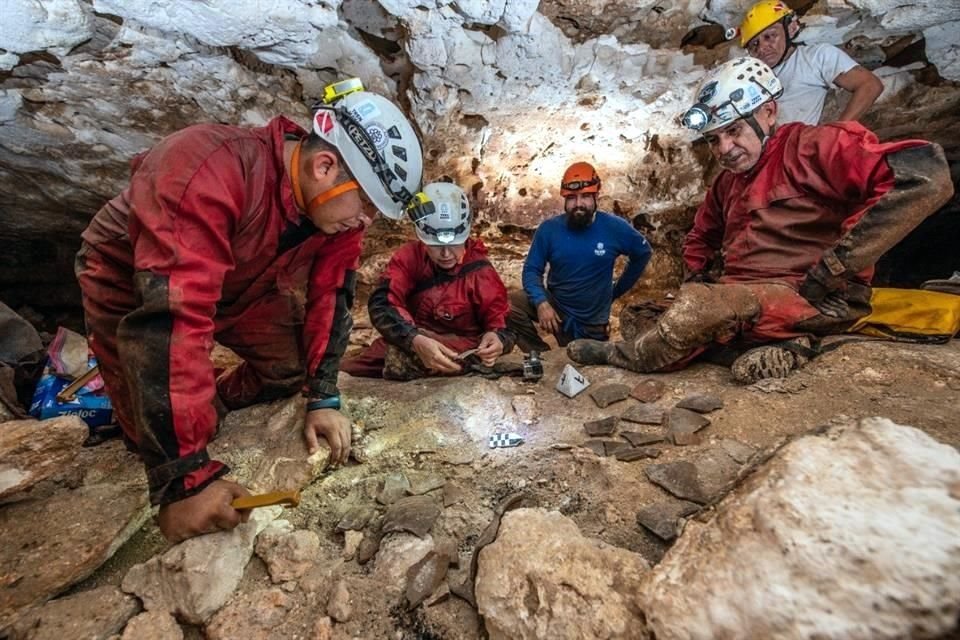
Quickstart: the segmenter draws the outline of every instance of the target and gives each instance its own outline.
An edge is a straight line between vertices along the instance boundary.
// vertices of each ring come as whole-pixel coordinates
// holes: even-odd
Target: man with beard
[[[871,279],[876,261],[928,216],[949,200],[954,190],[942,147],[922,140],[905,140],[882,144],[873,133],[853,121],[811,127],[797,122],[776,127],[781,83],[766,64],[754,58],[740,58],[721,65],[706,78],[697,93],[697,102],[683,117],[683,125],[700,133],[722,168],[697,212],[682,251],[688,278],[670,308],[649,327],[639,329],[634,340],[614,344],[582,339],[568,344],[568,356],[580,364],[611,364],[641,373],[679,369],[712,346],[734,344],[750,348],[732,363],[733,378],[744,383],[787,375],[816,353],[809,347],[816,336],[843,332],[871,311]],[[722,266],[716,284],[710,276],[714,262]]]
[[[381,336],[360,353],[341,362],[341,370],[355,376],[408,380],[434,375],[453,375],[464,373],[464,363],[476,361],[491,367],[498,356],[512,349],[514,340],[506,327],[508,308],[507,290],[489,259],[482,240],[470,238],[472,218],[466,193],[456,184],[438,182],[427,185],[407,210],[414,222],[417,239],[404,245],[393,255],[368,303],[370,320]],[[470,350],[476,351],[470,359],[459,360],[457,355]]]
[[[571,164],[564,174],[561,185],[565,213],[543,222],[537,229],[522,271],[523,290],[511,291],[509,326],[517,336],[517,344],[524,352],[549,350],[548,346],[539,335],[537,327],[553,335],[561,347],[578,337],[604,341],[608,339],[608,321],[612,302],[629,291],[644,271],[652,252],[647,240],[626,221],[612,214],[597,210],[597,198],[602,183],[593,166],[585,162]],[[613,280],[614,263],[621,254],[629,259],[619,279]],[[544,273],[549,265],[549,269],[544,286]]]

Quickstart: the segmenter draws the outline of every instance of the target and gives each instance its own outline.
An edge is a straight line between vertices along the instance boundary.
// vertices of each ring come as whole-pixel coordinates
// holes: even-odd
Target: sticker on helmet
[[[366,126],[366,133],[377,149],[382,151],[386,147],[388,140],[386,130],[378,123],[371,123]]]
[[[445,202],[441,202],[439,208],[439,212],[438,216],[440,220],[445,221],[452,221],[452,215],[450,209],[449,203]]]
[[[315,127],[320,133],[325,135],[330,133],[330,131],[335,127],[335,119],[331,113],[327,110],[319,110],[315,117]]]
[[[373,101],[368,99],[359,102],[351,108],[351,114],[353,118],[359,122],[363,122],[368,119],[376,118],[380,115],[380,111]]]
[[[712,81],[703,87],[698,98],[698,102],[707,104],[715,95],[718,83],[716,81]]]

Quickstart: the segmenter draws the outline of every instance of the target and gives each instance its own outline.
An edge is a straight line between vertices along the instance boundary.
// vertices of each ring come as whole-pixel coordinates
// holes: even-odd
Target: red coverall
[[[760,302],[760,314],[748,325],[740,327],[742,338],[757,342],[786,339],[810,332],[797,324],[819,315],[818,311],[796,292],[807,271],[850,230],[870,216],[877,217],[868,224],[891,224],[871,208],[894,187],[895,175],[887,161],[888,154],[929,143],[917,139],[881,144],[875,134],[854,122],[839,122],[817,127],[796,123],[780,126],[768,141],[755,168],[743,174],[724,171],[716,179],[695,216],[694,225],[684,241],[683,259],[690,273],[703,273],[714,258],[722,258],[721,284],[747,284]],[[868,302],[873,263],[849,279],[849,286]],[[870,310],[860,306],[860,316]]]
[[[199,124],[171,135],[133,161],[130,186],[100,210],[85,231],[77,265],[88,330],[116,416],[129,443],[136,446],[145,462],[153,504],[165,504],[194,494],[229,470],[223,464],[209,459],[205,448],[217,428],[216,396],[230,409],[292,393],[303,388],[313,396],[335,395],[337,370],[351,326],[351,307],[363,231],[324,236],[297,209],[283,159],[285,139],[298,139],[306,133],[292,122],[280,116],[261,129]],[[216,379],[210,355],[215,339],[234,350],[245,362]]]
[[[513,346],[512,334],[505,331],[509,306],[506,289],[495,269],[487,259],[486,250],[481,240],[467,239],[463,261],[451,271],[440,269],[429,257],[424,244],[414,240],[403,246],[393,255],[368,303],[371,322],[382,336],[358,355],[341,361],[341,370],[356,376],[381,377],[388,343],[410,353],[414,336],[423,331],[458,352],[477,347],[483,334],[492,331],[497,332],[507,353]]]

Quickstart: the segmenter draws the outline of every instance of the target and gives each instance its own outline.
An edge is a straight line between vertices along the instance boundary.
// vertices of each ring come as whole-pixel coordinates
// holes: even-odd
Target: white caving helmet
[[[313,132],[337,149],[355,179],[380,212],[392,219],[399,220],[422,182],[423,156],[420,142],[412,126],[399,107],[385,97],[364,90],[360,79],[352,78],[326,87],[323,102],[314,105]]]
[[[422,192],[416,194],[408,209],[408,215],[414,223],[416,234],[421,241],[430,246],[450,246],[463,244],[469,238],[472,221],[472,217],[466,194],[458,185],[445,182],[435,182],[425,186]]]
[[[737,120],[745,117],[756,132],[759,128],[751,115],[764,103],[777,98],[782,94],[783,88],[779,80],[770,68],[761,60],[750,57],[740,57],[725,63],[710,72],[697,91],[697,103],[684,113],[681,121],[683,126],[703,135]],[[761,141],[765,136],[758,131]]]

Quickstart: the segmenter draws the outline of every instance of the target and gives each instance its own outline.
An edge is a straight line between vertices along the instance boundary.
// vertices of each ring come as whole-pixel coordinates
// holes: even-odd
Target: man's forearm
[[[873,104],[882,91],[882,84],[878,93],[872,87],[866,86],[860,88],[852,94],[846,106],[838,119],[840,121],[859,121],[860,119]]]

